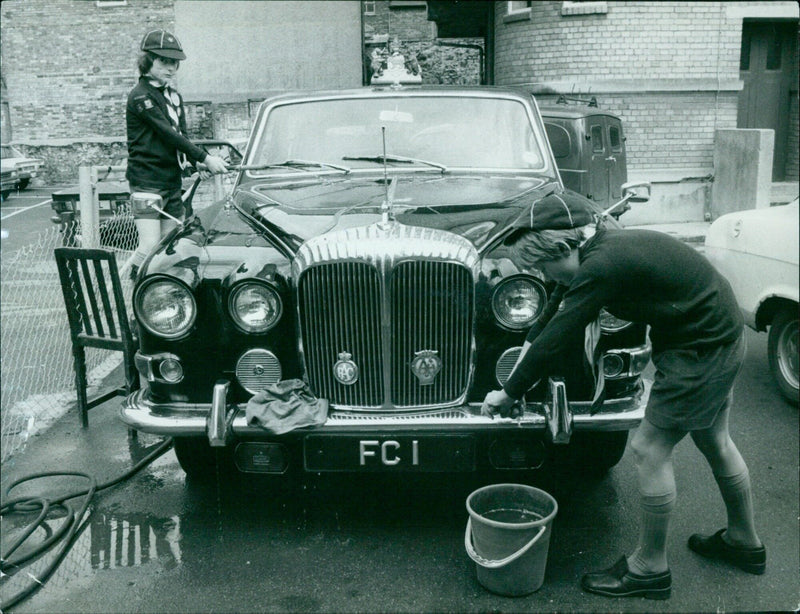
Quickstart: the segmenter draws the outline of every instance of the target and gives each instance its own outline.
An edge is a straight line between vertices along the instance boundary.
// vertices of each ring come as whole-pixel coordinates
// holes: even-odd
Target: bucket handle
[[[470,517],[467,521],[465,536],[465,547],[469,557],[479,565],[485,568],[492,569],[496,569],[505,566],[520,557],[526,552],[539,540],[546,530],[546,525],[541,525],[536,535],[526,544],[519,550],[505,558],[498,560],[492,560],[486,559],[478,554],[475,550],[472,543],[472,526]]]

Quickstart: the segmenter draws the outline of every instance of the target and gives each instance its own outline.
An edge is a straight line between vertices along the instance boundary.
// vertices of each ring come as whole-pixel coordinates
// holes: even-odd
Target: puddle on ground
[[[74,588],[76,582],[94,575],[97,571],[144,566],[148,564],[160,565],[162,569],[173,569],[182,563],[181,539],[181,520],[179,516],[161,517],[140,513],[113,515],[106,513],[94,513],[84,525],[77,539],[64,559],[47,582],[45,589],[70,586]],[[0,593],[0,601],[4,602],[40,578],[61,547],[59,543],[44,557],[4,577]],[[47,527],[39,528],[29,540],[29,548],[34,547],[53,532],[57,531],[63,520],[56,519],[47,521]],[[3,549],[13,542],[25,528],[20,523],[15,522],[13,527],[4,522]],[[21,547],[13,557],[24,556],[25,552]]]

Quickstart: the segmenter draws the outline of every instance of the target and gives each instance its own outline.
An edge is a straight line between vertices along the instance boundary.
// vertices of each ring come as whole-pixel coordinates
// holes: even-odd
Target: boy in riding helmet
[[[126,118],[128,149],[127,176],[131,193],[142,192],[156,193],[162,197],[164,212],[180,221],[187,212],[181,199],[182,171],[188,160],[210,173],[223,173],[227,171],[226,163],[219,157],[208,154],[186,137],[186,121],[182,97],[174,88],[174,78],[181,61],[187,58],[179,41],[173,34],[160,28],[145,33],[140,46],[141,54],[138,59],[139,81],[127,97]],[[139,246],[131,261],[135,271],[160,238],[177,223],[155,210],[133,212],[139,236]]]
[[[515,401],[546,375],[563,350],[563,338],[591,327],[603,308],[618,318],[649,324],[655,375],[644,418],[630,441],[638,477],[640,520],[638,543],[632,554],[622,557],[610,568],[584,575],[580,584],[585,591],[612,597],[642,596],[662,600],[671,595],[671,576],[666,553],[667,530],[677,496],[672,461],[673,449],[688,433],[709,464],[727,509],[727,526],[710,535],[693,534],[687,546],[702,557],[721,559],[751,574],[764,574],[767,555],[754,526],[751,484],[747,466],[728,431],[732,389],[745,355],[744,322],[729,284],[699,252],[677,239],[656,231],[592,227],[585,205],[565,194],[552,194],[533,204],[525,230],[514,246],[524,266],[540,270],[546,277],[558,283],[544,317],[530,331],[520,357],[503,389],[487,393],[482,409],[483,413],[511,416]]]

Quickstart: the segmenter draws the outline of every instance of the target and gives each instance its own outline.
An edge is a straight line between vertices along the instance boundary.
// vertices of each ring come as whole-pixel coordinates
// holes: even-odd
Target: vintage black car
[[[603,315],[601,344],[605,377],[605,400],[596,413],[590,413],[595,381],[585,355],[583,335],[564,339],[565,360],[552,368],[552,377],[528,392],[522,418],[481,416],[480,405],[487,392],[500,387],[512,369],[528,330],[541,314],[553,288],[538,271],[521,269],[508,245],[540,197],[565,192],[536,103],[530,94],[502,87],[393,86],[342,91],[284,94],[265,100],[260,107],[233,191],[227,200],[205,209],[168,235],[140,269],[133,299],[140,343],[136,366],[147,385],[127,398],[120,418],[134,429],[173,437],[179,463],[189,475],[210,475],[221,458],[245,472],[408,471],[439,472],[538,468],[553,456],[579,458],[584,471],[605,471],[621,459],[629,430],[641,421],[646,394],[641,375],[651,355],[644,326]],[[325,424],[277,433],[247,421],[246,408],[255,394],[283,380],[303,380],[314,395],[329,402]],[[584,199],[604,224],[618,224],[594,202]],[[148,195],[134,195],[134,206],[146,205]],[[647,199],[628,189],[626,198]]]
[[[570,104],[563,96],[556,104],[541,104],[540,109],[549,141],[565,187],[593,200],[603,207],[609,207],[622,198],[622,187],[627,181],[627,164],[625,140],[621,118],[616,114],[599,108],[594,98],[587,104]],[[626,207],[620,207],[616,212],[615,218],[625,211]]]

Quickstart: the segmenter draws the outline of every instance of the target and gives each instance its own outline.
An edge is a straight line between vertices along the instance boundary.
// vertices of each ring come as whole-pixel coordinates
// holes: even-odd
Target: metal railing
[[[69,328],[53,250],[62,245],[105,247],[115,254],[120,271],[128,310],[131,315],[132,282],[125,266],[138,245],[138,233],[128,206],[121,206],[101,221],[98,211],[97,187],[98,175],[109,167],[85,167],[80,170],[80,194],[82,205],[74,221],[61,228],[55,225],[41,232],[33,242],[16,251],[0,250],[0,402],[0,463],[4,464],[15,454],[22,450],[33,435],[41,432],[76,406],[76,394]],[[117,385],[122,383],[122,372],[118,382],[104,382],[123,360],[121,352],[86,348],[89,395],[95,393],[101,384]],[[202,182],[193,200],[194,211],[199,211],[213,203],[220,192],[219,181]]]

